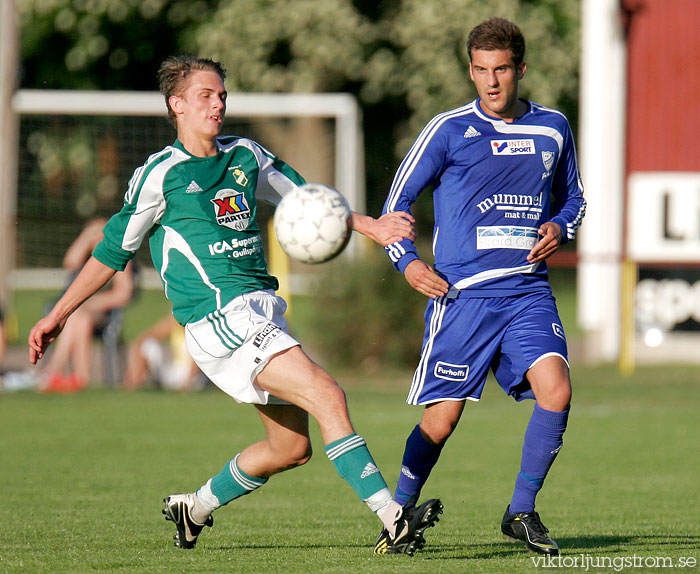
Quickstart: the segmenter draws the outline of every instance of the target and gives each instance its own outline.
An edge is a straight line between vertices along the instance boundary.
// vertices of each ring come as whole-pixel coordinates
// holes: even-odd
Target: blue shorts
[[[501,388],[517,400],[535,397],[525,376],[530,368],[543,358],[554,355],[563,358],[568,364],[566,339],[553,296],[548,290],[515,296],[478,298],[462,298],[450,299],[443,297],[429,301],[425,314],[426,325],[420,362],[415,373],[407,400],[407,404],[422,405],[445,400],[479,400],[490,368]]]

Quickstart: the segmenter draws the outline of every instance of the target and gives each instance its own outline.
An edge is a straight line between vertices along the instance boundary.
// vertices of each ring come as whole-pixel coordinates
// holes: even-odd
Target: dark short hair
[[[164,95],[170,121],[175,125],[175,115],[170,106],[169,101],[170,96],[175,95],[180,95],[185,92],[188,76],[195,71],[212,71],[217,73],[223,81],[226,76],[226,71],[223,65],[219,62],[206,58],[201,58],[189,55],[179,55],[170,57],[164,61],[159,68],[157,76],[160,92]]]
[[[485,21],[473,28],[469,34],[467,45],[468,52],[471,60],[473,50],[511,50],[513,61],[517,67],[524,61],[525,53],[525,39],[518,26],[507,20],[502,18],[492,18]]]

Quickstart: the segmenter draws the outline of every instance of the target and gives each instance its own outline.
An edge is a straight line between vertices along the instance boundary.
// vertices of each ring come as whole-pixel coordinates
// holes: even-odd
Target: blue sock
[[[415,505],[419,498],[422,488],[439,458],[443,445],[435,445],[426,441],[421,432],[420,425],[416,425],[407,440],[402,462],[401,473],[399,477],[395,494],[395,500],[403,506],[407,504]]]
[[[514,491],[510,506],[510,513],[533,512],[535,507],[535,499],[542,486],[549,470],[563,444],[563,437],[567,424],[569,409],[561,412],[548,411],[535,404],[534,410],[526,430],[522,452],[521,469],[516,479]]]

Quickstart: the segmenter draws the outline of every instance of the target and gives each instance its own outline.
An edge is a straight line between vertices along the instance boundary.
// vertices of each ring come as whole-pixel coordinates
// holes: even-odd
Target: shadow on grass
[[[637,535],[615,536],[591,536],[564,538],[557,538],[559,546],[563,552],[580,551],[587,551],[593,549],[607,550],[614,549],[627,552],[642,549],[647,549],[652,552],[657,551],[659,547],[672,546],[678,550],[686,548],[697,550],[700,543],[700,536],[666,534],[668,535]]]

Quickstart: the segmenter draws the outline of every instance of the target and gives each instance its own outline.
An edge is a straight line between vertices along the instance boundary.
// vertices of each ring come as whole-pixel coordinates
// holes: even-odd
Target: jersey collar
[[[493,124],[502,124],[509,123],[502,119],[496,118],[485,113],[481,107],[480,103],[482,98],[478,98],[474,101],[475,107],[475,112],[480,118]],[[532,102],[523,98],[519,98],[519,101],[525,102],[527,104],[527,108],[525,112],[520,116],[514,119],[513,123],[517,123],[532,112]]]

